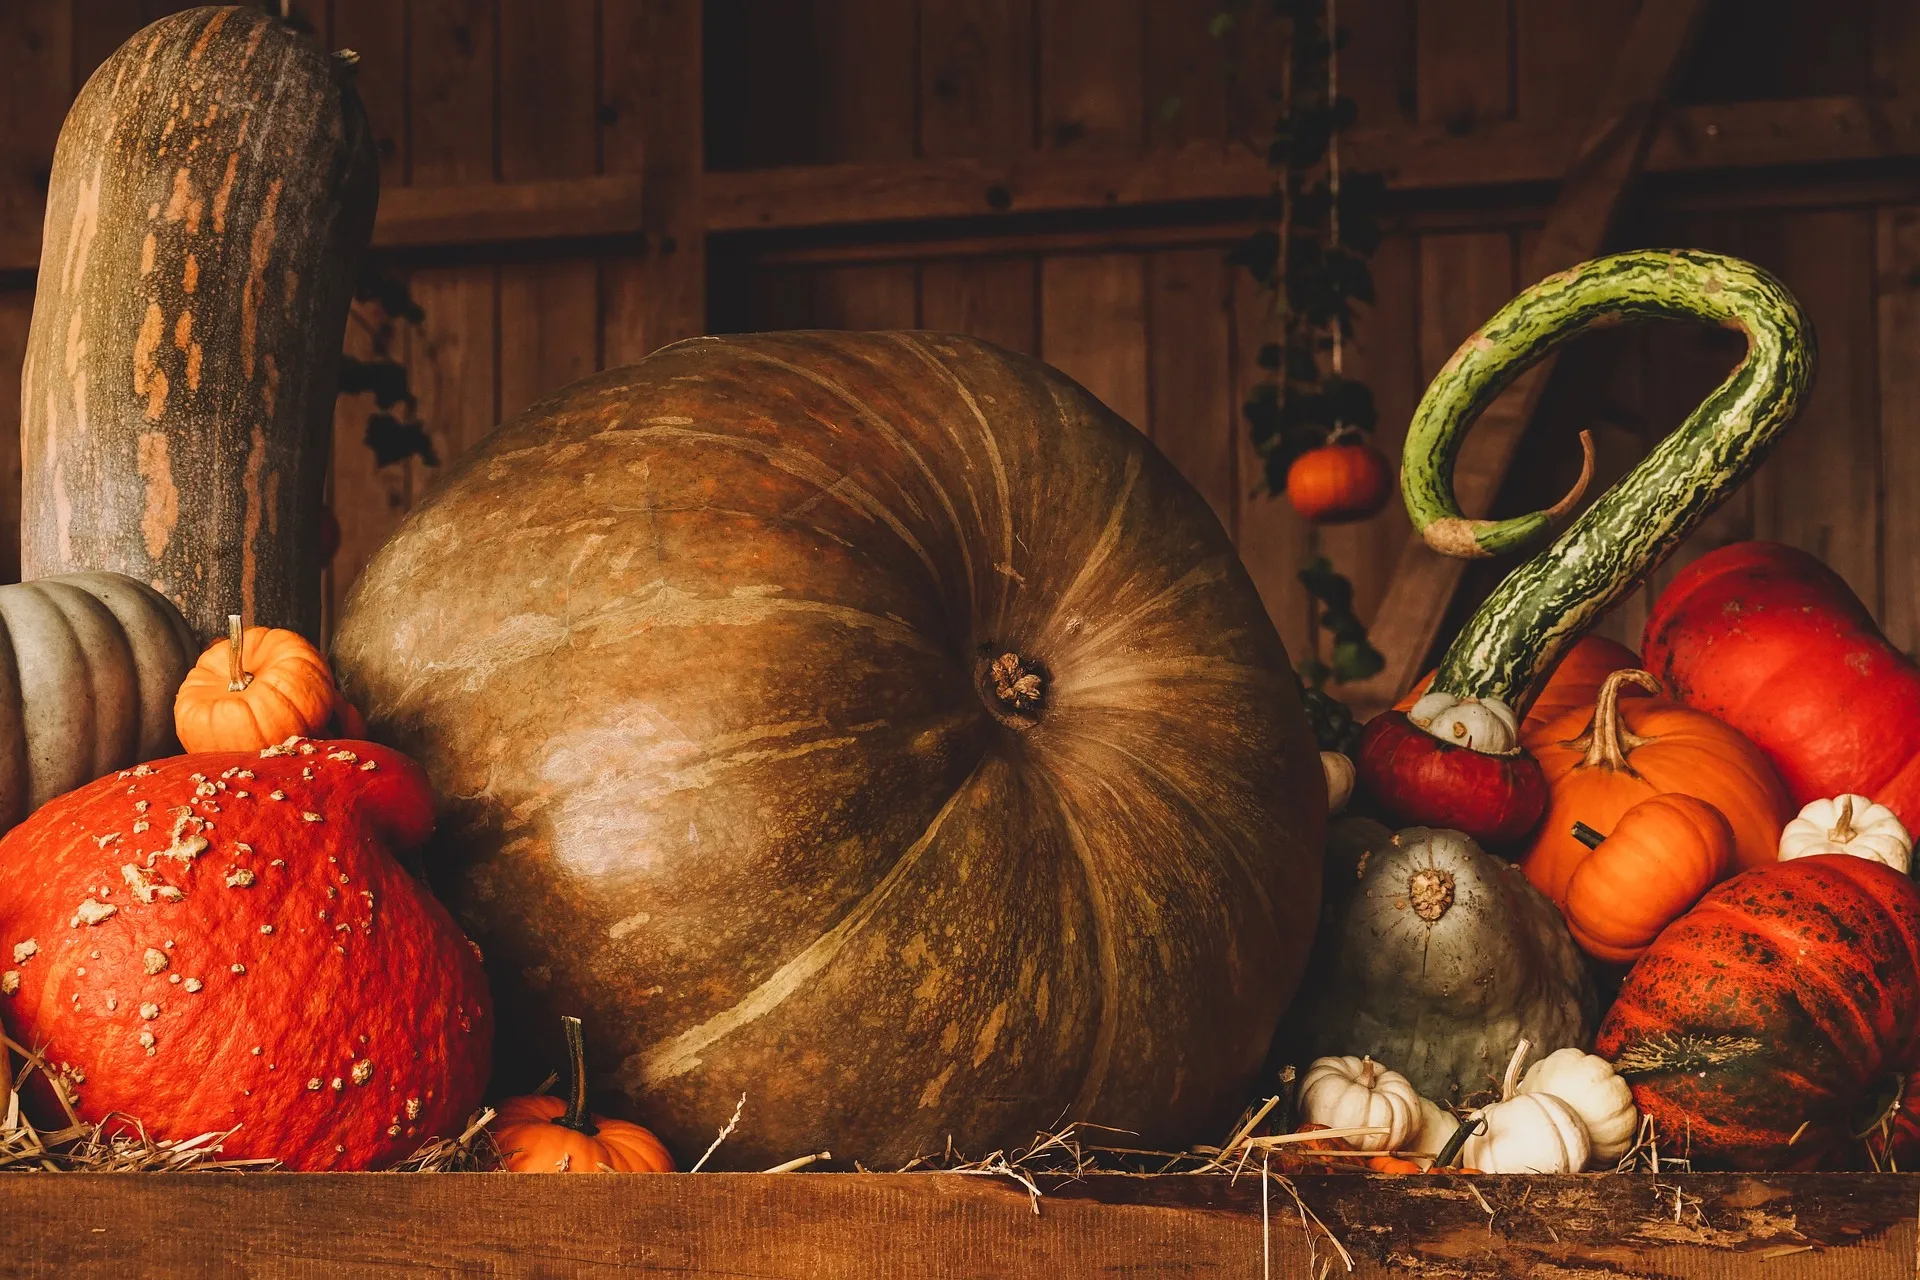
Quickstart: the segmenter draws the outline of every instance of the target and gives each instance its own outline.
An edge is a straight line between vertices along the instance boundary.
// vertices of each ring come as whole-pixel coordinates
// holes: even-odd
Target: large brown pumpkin
[[[69,113],[57,146],[22,391],[24,455],[22,576],[111,569],[150,584],[174,601],[199,637],[223,633],[228,612],[318,638],[321,510],[342,334],[377,195],[377,157],[348,72],[257,8],[197,8],[167,17],[138,33],[94,72]]]
[[[1283,648],[1227,538],[1203,501],[1134,430],[1046,366],[965,337],[817,333],[695,339],[575,385],[500,429],[457,467],[368,566],[348,603],[335,644],[336,673],[379,734],[422,759],[446,805],[433,880],[485,951],[503,1019],[503,1087],[538,1081],[558,1011],[584,1018],[598,1098],[685,1151],[702,1151],[745,1094],[741,1123],[711,1163],[751,1169],[819,1149],[881,1169],[946,1145],[982,1152],[1075,1116],[1134,1130],[1151,1146],[1217,1133],[1242,1107],[1312,940],[1326,804],[1322,771]]]

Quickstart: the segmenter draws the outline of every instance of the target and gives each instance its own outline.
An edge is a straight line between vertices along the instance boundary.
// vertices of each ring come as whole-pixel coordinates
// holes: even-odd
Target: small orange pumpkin
[[[1303,519],[1318,524],[1346,523],[1369,518],[1385,508],[1394,480],[1393,469],[1381,453],[1358,432],[1339,433],[1324,446],[1308,450],[1295,458],[1288,470],[1286,490],[1290,502]]]
[[[1367,1170],[1374,1173],[1395,1174],[1418,1174],[1426,1172],[1426,1167],[1417,1161],[1397,1156],[1382,1154],[1365,1161]]]
[[[540,1095],[510,1098],[501,1103],[489,1128],[502,1154],[502,1168],[515,1172],[615,1172],[674,1173],[674,1161],[662,1142],[650,1131],[637,1124],[588,1114],[583,1030],[578,1017],[562,1017],[569,1058],[568,1099]]]
[[[1761,751],[1737,731],[1716,718],[1660,697],[1660,683],[1646,671],[1624,670],[1607,676],[1589,713],[1574,711],[1543,727],[1528,746],[1547,778],[1550,796],[1545,817],[1520,865],[1531,882],[1564,909],[1569,878],[1592,851],[1572,834],[1576,821],[1605,832],[1614,829],[1628,810],[1654,795],[1673,791],[1707,801],[1721,811],[1733,831],[1735,869],[1743,870],[1776,860],[1779,834],[1795,811],[1780,777]],[[1657,696],[1621,700],[1627,685],[1638,685]]]
[[[1584,823],[1575,823],[1574,837],[1593,850],[1574,870],[1566,885],[1565,915],[1572,936],[1589,955],[1610,963],[1631,964],[1646,950],[1665,927],[1687,911],[1732,869],[1735,834],[1726,817],[1712,803],[1687,795],[1666,792],[1629,807],[1606,837]]]
[[[303,637],[289,630],[257,627],[242,629],[240,615],[229,615],[229,637],[209,647],[190,670],[177,693],[174,710],[176,734],[188,752],[255,750],[298,736],[320,736],[335,712],[338,694],[326,659]]]

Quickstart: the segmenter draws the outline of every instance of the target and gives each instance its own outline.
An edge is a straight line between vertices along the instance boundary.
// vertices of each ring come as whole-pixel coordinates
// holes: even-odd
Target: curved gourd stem
[[[1516,297],[1460,348],[1430,384],[1409,426],[1401,484],[1409,515],[1430,546],[1452,556],[1487,556],[1528,544],[1553,525],[1554,508],[1507,520],[1470,520],[1461,513],[1453,494],[1453,463],[1466,431],[1483,409],[1524,371],[1566,340],[1589,329],[1645,319],[1696,319],[1741,332],[1749,340],[1746,355],[1724,382],[1626,476],[1572,523],[1550,547],[1509,574],[1454,640],[1430,688],[1465,698],[1498,698],[1521,712],[1561,651],[1656,565],[1757,467],[1811,385],[1815,360],[1812,327],[1796,299],[1773,276],[1738,258],[1692,250],[1630,252],[1596,259],[1544,280]]]

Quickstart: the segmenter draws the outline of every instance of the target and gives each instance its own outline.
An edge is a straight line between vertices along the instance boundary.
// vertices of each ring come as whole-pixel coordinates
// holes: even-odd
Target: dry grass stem
[[[735,1129],[743,1111],[746,1096],[743,1092],[732,1115],[702,1156],[688,1172],[697,1172],[703,1167],[714,1152]]]

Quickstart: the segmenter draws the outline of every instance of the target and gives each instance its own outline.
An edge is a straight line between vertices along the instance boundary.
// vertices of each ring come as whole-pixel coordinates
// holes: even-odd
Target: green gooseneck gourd
[[[1667,555],[1756,468],[1796,411],[1814,376],[1815,348],[1812,326],[1797,300],[1773,276],[1738,258],[1695,250],[1629,252],[1595,259],[1545,279],[1517,296],[1460,347],[1428,387],[1408,429],[1402,475],[1403,494],[1412,522],[1433,549],[1455,556],[1488,556],[1527,544],[1552,525],[1554,510],[1498,521],[1464,518],[1453,496],[1453,462],[1466,431],[1486,406],[1533,363],[1584,330],[1626,322],[1675,318],[1705,321],[1746,334],[1747,354],[1722,384],[1630,472],[1569,526],[1554,543],[1509,574],[1461,631],[1439,666],[1431,689],[1464,698],[1499,699],[1521,712],[1562,651]]]

